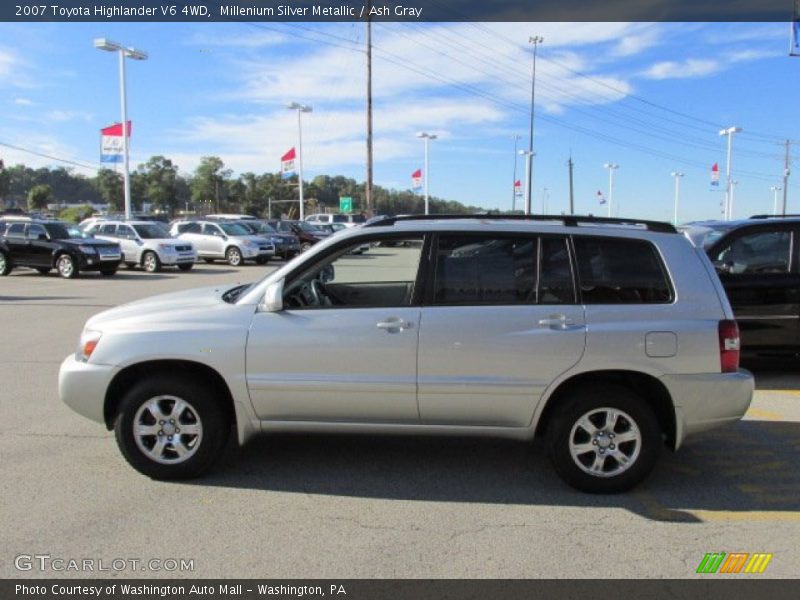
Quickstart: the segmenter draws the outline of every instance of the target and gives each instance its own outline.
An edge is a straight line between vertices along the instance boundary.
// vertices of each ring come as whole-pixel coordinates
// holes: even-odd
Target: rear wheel
[[[179,264],[178,266],[179,270],[184,271],[188,271],[192,269],[194,264],[190,263],[186,263],[184,264]]]
[[[48,274],[51,270],[51,268],[49,267],[36,267],[36,269],[40,274],[44,275]]]
[[[242,252],[236,247],[231,246],[226,251],[226,259],[228,263],[232,266],[237,267],[241,265],[243,261]]]
[[[145,271],[149,273],[153,273],[157,272],[161,270],[161,263],[158,257],[153,251],[148,251],[143,254],[142,260],[142,264]]]
[[[6,253],[0,250],[0,276],[5,276],[9,274],[12,270],[12,266],[10,261]]]
[[[56,267],[59,274],[62,278],[74,278],[78,276],[79,270],[75,260],[69,254],[63,254],[56,260]]]
[[[210,468],[220,455],[228,436],[230,425],[227,413],[214,397],[212,389],[201,381],[189,381],[161,374],[141,382],[135,386],[124,396],[114,423],[115,436],[121,452],[130,465],[143,474],[156,479],[185,479],[199,476]]]
[[[611,383],[576,389],[565,399],[564,403],[549,425],[548,446],[555,469],[565,482],[582,491],[593,493],[616,493],[628,490],[646,478],[655,466],[663,443],[661,429],[653,411],[644,399],[628,388]]]

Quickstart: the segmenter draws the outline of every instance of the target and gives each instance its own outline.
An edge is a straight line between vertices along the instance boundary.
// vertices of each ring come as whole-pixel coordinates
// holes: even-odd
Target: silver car
[[[198,220],[199,221],[179,221],[173,222],[170,232],[173,236],[191,243],[196,248],[198,257],[210,263],[218,259],[226,260],[231,266],[241,266],[245,260],[252,260],[259,264],[264,264],[275,255],[275,245],[261,237],[251,234],[248,229],[237,223],[223,221],[219,222]]]
[[[739,333],[720,282],[706,256],[668,224],[568,217],[547,220],[482,217],[449,219],[394,218],[332,236],[258,282],[224,289],[213,287],[164,295],[104,311],[87,321],[76,350],[60,367],[59,396],[77,412],[114,430],[121,451],[132,466],[153,479],[197,477],[213,465],[233,424],[241,444],[260,432],[442,433],[508,437],[523,440],[544,436],[557,473],[572,486],[585,491],[610,493],[630,489],[652,470],[663,446],[677,450],[690,434],[740,420],[752,400],[753,377],[739,367]],[[369,261],[349,253],[363,243],[381,245]]]

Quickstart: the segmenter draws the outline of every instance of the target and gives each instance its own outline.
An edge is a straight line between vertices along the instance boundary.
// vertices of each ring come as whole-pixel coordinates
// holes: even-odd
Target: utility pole
[[[680,178],[684,177],[684,173],[676,171],[673,171],[671,174],[674,179],[675,186],[674,189],[674,206],[673,225],[676,226],[678,225],[678,211],[679,205],[680,183]]]
[[[525,214],[530,216],[531,212],[533,169],[533,158],[535,155],[533,148],[535,103],[536,64],[538,45],[544,41],[542,36],[530,36],[529,43],[533,44],[532,77],[531,96],[530,119],[530,130],[528,151],[526,155],[527,162],[526,169],[528,174],[525,198]]]
[[[614,173],[619,167],[619,165],[614,163],[605,163],[604,168],[608,169],[609,173],[609,184],[608,191],[609,189],[608,204],[608,217],[612,217],[613,191],[613,187]]]
[[[725,220],[730,220],[732,217],[732,180],[731,169],[732,145],[733,135],[742,131],[742,129],[737,127],[730,127],[719,131],[719,136],[727,136],[727,148],[726,171],[726,188],[724,210]]]
[[[367,2],[367,11],[366,36],[367,48],[366,52],[367,58],[367,180],[365,186],[365,193],[366,213],[368,218],[373,216],[372,196],[373,176],[373,135],[372,112],[372,55],[371,32],[371,20],[370,16],[371,2]]]
[[[512,212],[516,211],[516,191],[517,171],[518,149],[518,142],[521,136],[515,134],[512,136],[514,141],[514,164],[512,182]]]
[[[787,206],[787,200],[788,180],[790,173],[790,149],[791,141],[787,139],[785,142],[785,160],[784,165],[783,188],[783,195],[782,214],[786,216]]]
[[[778,197],[778,193],[782,188],[779,186],[772,186],[768,189],[773,192],[773,216],[777,216]]]
[[[574,197],[573,174],[573,169],[574,163],[571,157],[571,153],[568,161],[569,179],[569,214],[574,214]]]

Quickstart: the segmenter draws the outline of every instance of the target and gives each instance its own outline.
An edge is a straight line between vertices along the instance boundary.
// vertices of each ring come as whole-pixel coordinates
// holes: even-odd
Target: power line
[[[2,146],[19,151],[30,154],[71,165],[96,171],[101,170],[97,167],[89,164],[62,158],[25,148],[17,146],[4,142],[0,141],[0,146]]]

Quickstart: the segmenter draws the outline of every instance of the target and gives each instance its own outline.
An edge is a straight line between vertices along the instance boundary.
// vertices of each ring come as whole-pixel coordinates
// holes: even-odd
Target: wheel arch
[[[672,449],[676,448],[677,427],[674,403],[666,386],[657,378],[652,375],[638,371],[620,370],[604,370],[579,373],[561,382],[545,400],[544,407],[540,410],[538,418],[535,422],[535,437],[544,436],[550,421],[558,410],[561,400],[569,395],[571,391],[578,388],[594,386],[604,383],[611,383],[629,388],[643,398],[653,411],[666,440],[667,445]]]

